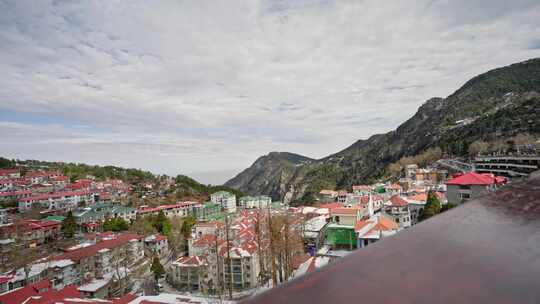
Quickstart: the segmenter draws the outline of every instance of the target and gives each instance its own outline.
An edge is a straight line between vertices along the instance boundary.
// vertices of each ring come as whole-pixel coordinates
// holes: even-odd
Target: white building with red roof
[[[33,195],[28,197],[20,198],[18,201],[19,212],[24,212],[32,208],[32,204],[40,204],[44,208],[51,210],[74,210],[83,200],[88,204],[94,204],[94,193],[88,190],[80,190],[78,191],[65,191]]]
[[[366,220],[358,220],[355,226],[355,231],[357,235],[357,248],[362,248],[383,238],[396,234],[400,230],[399,226],[395,223],[393,219],[385,215],[381,214],[378,214]]]
[[[393,219],[400,228],[407,228],[411,226],[411,215],[409,207],[409,203],[403,198],[398,195],[393,195],[385,204],[385,212],[393,218]]]
[[[20,173],[19,169],[0,169],[0,180],[5,179],[16,179],[20,178]]]

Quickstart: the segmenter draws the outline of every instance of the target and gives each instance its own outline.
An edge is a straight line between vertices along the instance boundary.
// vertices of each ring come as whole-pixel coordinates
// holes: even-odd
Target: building
[[[321,215],[312,218],[306,221],[303,228],[303,236],[304,242],[309,253],[313,256],[320,247],[324,245],[325,236],[327,224],[327,218],[325,215]]]
[[[489,173],[509,177],[525,177],[540,168],[540,155],[504,155],[502,156],[480,156],[476,158],[474,162],[475,170],[480,173]]]
[[[359,207],[346,208],[344,207],[339,207],[337,208],[332,208],[330,211],[331,219],[333,223],[341,225],[354,227],[355,222],[364,216],[364,209]]]
[[[470,199],[477,198],[497,189],[497,187],[506,183],[506,179],[489,173],[483,173],[469,172],[454,177],[446,182],[447,188],[446,196],[449,203],[459,204]]]
[[[0,169],[0,180],[7,179],[16,179],[20,178],[20,173],[19,169]]]
[[[75,212],[74,216],[78,225],[84,225],[86,224],[104,222],[108,218],[121,218],[129,222],[130,221],[136,219],[137,210],[134,208],[115,204],[101,203],[97,203],[97,204],[80,209]]]
[[[183,202],[178,202],[174,204],[166,205],[162,205],[155,207],[151,207],[143,206],[137,210],[137,214],[142,216],[151,215],[157,216],[161,211],[169,218],[176,216],[182,217],[184,216],[191,215],[196,216],[200,211],[203,206],[203,204],[199,202],[189,201],[185,201]]]
[[[170,276],[169,280],[175,288],[182,290],[197,291],[205,288],[207,281],[208,273],[207,269],[208,265],[205,258],[198,256],[184,256],[186,257],[181,257],[172,263]]]
[[[233,194],[229,192],[225,191],[219,191],[212,194],[211,195],[211,201],[216,204],[220,204],[225,211],[225,212],[232,213],[236,212],[236,196]]]
[[[14,239],[18,240],[27,247],[34,247],[57,240],[60,236],[61,232],[61,223],[55,221],[33,220],[23,220],[5,224],[0,226],[0,239]]]
[[[399,229],[398,225],[390,218],[385,215],[378,214],[367,220],[360,220],[356,223],[355,227],[355,231],[357,235],[357,248],[363,248],[385,237],[393,235],[397,233]]]
[[[32,191],[26,190],[20,190],[16,191],[10,191],[0,192],[0,201],[16,201],[19,199],[28,197],[32,195]]]
[[[0,225],[9,223],[10,221],[10,219],[8,215],[8,210],[6,209],[0,209]]]
[[[260,209],[262,208],[266,208],[271,205],[272,201],[270,197],[268,196],[260,195],[262,196],[245,196],[241,198],[240,197],[239,205],[241,208],[248,209],[252,209],[256,208]]]
[[[331,223],[328,224],[326,228],[326,244],[330,246],[333,249],[346,249],[351,250],[356,248],[356,236],[354,229],[356,222],[366,215],[367,210],[361,207],[347,208],[343,207],[330,208],[330,217]]]
[[[154,255],[158,256],[160,259],[164,259],[168,257],[170,253],[167,237],[163,235],[159,234],[155,234],[149,236],[144,239],[144,244],[147,251]]]
[[[39,304],[62,303],[71,303],[63,300],[68,299],[77,298],[81,296],[80,292],[77,291],[77,287],[73,285],[70,285],[60,289],[54,287],[52,282],[48,280],[41,280],[43,281],[36,282],[20,288],[6,293],[0,294],[0,304],[19,304],[23,303],[28,304]],[[0,276],[0,287],[2,283]]]
[[[353,194],[356,196],[362,196],[369,195],[373,190],[372,186],[366,185],[354,185],[352,186]]]
[[[401,195],[403,190],[402,186],[398,184],[392,184],[384,186],[385,192],[388,196]]]
[[[75,210],[79,204],[83,202],[89,206],[95,202],[93,193],[87,190],[80,190],[78,191],[66,191],[34,195],[19,199],[18,204],[19,212],[24,212],[30,209],[34,204],[38,204],[42,207],[51,210]]]
[[[257,286],[258,274],[260,273],[259,264],[259,257],[256,253],[258,246],[254,241],[248,241],[236,246],[231,246],[227,254],[227,246],[222,246],[219,253],[222,258],[223,280],[225,282],[232,280],[232,285],[234,290],[240,290],[252,288]],[[230,268],[227,260],[230,256]]]
[[[322,201],[327,202],[335,201],[336,198],[338,194],[338,192],[333,190],[324,189],[319,192],[319,195]]]
[[[402,198],[398,195],[392,195],[385,205],[385,212],[392,217],[401,230],[401,228],[407,228],[411,226],[411,216],[408,202]]]
[[[74,263],[76,278],[76,284],[80,285],[78,290],[88,297],[96,297],[104,295],[107,297],[122,295],[119,282],[122,280],[124,286],[130,284],[129,278],[130,274],[144,257],[144,246],[142,238],[136,234],[128,233],[123,233],[119,234],[107,234],[102,238],[94,243],[85,243],[66,249],[66,252],[58,256],[51,257],[51,261],[70,260]]]
[[[419,220],[420,214],[424,208],[427,201],[428,194],[426,193],[420,193],[418,194],[410,195],[405,198],[409,205],[409,209],[411,217],[411,225],[413,225],[417,224]]]

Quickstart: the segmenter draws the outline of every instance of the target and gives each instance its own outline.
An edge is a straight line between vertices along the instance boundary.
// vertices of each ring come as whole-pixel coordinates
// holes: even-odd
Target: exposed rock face
[[[459,154],[466,153],[468,145],[475,140],[511,135],[520,132],[526,132],[540,134],[540,98],[536,92],[540,92],[540,57],[487,72],[471,79],[455,92],[446,98],[431,98],[420,107],[416,114],[393,131],[383,134],[374,135],[366,140],[359,140],[347,148],[330,156],[317,160],[286,152],[273,152],[260,158],[250,167],[228,181],[225,185],[252,194],[268,194],[274,199],[283,199],[289,202],[302,198],[308,203],[312,194],[316,193],[322,188],[346,187],[356,183],[369,182],[382,175],[386,166],[404,156],[415,155],[428,148],[437,146],[450,153]],[[468,120],[468,124],[460,125],[455,121]]]

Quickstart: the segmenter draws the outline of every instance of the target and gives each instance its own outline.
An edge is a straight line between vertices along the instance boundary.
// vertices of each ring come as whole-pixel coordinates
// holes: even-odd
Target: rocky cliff
[[[404,156],[416,155],[431,147],[441,147],[446,153],[457,154],[465,154],[469,144],[478,139],[489,139],[498,136],[509,136],[519,132],[540,133],[540,81],[540,57],[489,71],[473,78],[452,94],[445,98],[432,98],[426,101],[411,118],[399,126],[396,130],[383,134],[374,135],[365,140],[359,140],[347,148],[324,158],[316,160],[295,154],[283,152],[273,152],[261,157],[251,166],[230,180],[225,185],[252,194],[266,194],[278,199],[307,202],[322,188],[336,188],[347,187],[353,184],[373,181],[382,175],[387,165]]]

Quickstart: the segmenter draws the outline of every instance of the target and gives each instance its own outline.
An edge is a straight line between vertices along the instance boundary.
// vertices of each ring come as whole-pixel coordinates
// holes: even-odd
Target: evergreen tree
[[[65,219],[63,220],[62,225],[62,232],[64,237],[67,238],[73,238],[74,235],[77,227],[75,219],[71,211],[69,211]]]
[[[103,230],[106,231],[112,231],[117,232],[124,231],[129,229],[129,224],[122,218],[110,218],[106,220],[105,221],[103,225]]]
[[[439,200],[435,192],[431,190],[428,194],[427,201],[424,208],[421,212],[420,215],[419,220],[422,221],[431,217],[441,212],[441,205]]]
[[[188,238],[189,237],[191,233],[192,227],[196,224],[197,220],[194,216],[188,215],[190,216],[185,217],[182,223],[181,230],[181,232],[185,238]]]
[[[158,256],[154,256],[153,261],[151,266],[151,270],[154,274],[156,281],[164,274],[165,274],[165,270],[161,263],[160,264],[160,260]]]

